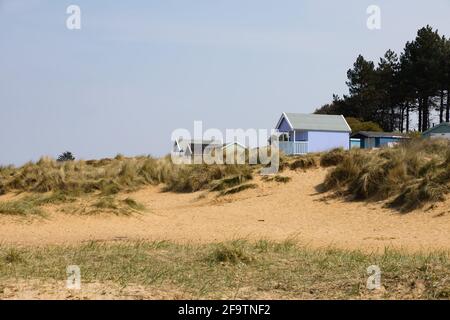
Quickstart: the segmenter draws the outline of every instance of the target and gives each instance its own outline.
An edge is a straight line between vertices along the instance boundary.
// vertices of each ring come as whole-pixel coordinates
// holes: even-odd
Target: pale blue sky
[[[330,101],[333,93],[346,93],[346,71],[360,53],[371,59],[377,59],[389,48],[400,51],[406,41],[413,39],[418,28],[430,23],[443,34],[450,35],[450,0],[436,0],[432,2],[399,0],[380,1],[350,0],[345,1],[181,0],[177,1],[37,0],[0,0],[0,164],[19,164],[47,155],[55,156],[68,149],[78,157],[86,159],[113,156],[118,153],[129,155],[147,154],[162,155],[170,151],[170,133],[177,128],[192,129],[194,120],[203,120],[206,128],[272,128],[282,111],[311,112],[317,107]],[[66,28],[66,7],[71,4],[80,5],[82,12],[82,30],[71,31]],[[366,28],[366,8],[371,4],[380,5],[382,12],[382,30],[372,31]]]

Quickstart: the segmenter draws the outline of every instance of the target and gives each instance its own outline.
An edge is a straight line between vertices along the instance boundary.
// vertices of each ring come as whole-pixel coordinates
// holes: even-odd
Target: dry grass
[[[219,193],[220,196],[228,195],[238,193],[248,189],[253,189],[257,188],[257,185],[252,183],[249,183],[240,185],[234,187],[224,190]]]
[[[163,184],[163,190],[175,192],[195,192],[201,190],[217,191],[221,195],[235,193],[255,186],[247,183],[261,166],[239,165],[173,164],[169,156],[158,159],[143,156],[130,159],[118,154],[114,159],[60,162],[44,157],[36,163],[29,163],[19,168],[9,166],[0,168],[0,194],[11,192],[31,192],[40,196],[0,204],[0,214],[17,214],[38,213],[40,206],[50,203],[66,203],[88,194],[99,197],[99,202],[93,206],[100,210],[105,209],[118,210],[117,200],[112,199],[118,193],[135,191],[145,186]],[[364,150],[349,150],[335,149],[325,153],[291,157],[280,156],[280,170],[287,168],[292,170],[334,166],[325,180],[324,185],[326,190],[335,190],[354,199],[388,200],[390,206],[406,211],[421,207],[424,203],[441,201],[449,190],[450,172],[450,143],[445,140],[429,140],[413,139],[396,147],[370,151]],[[272,180],[285,183],[290,180],[276,175]],[[46,198],[40,195],[50,193]]]
[[[199,245],[187,244],[183,245],[167,242],[145,242],[108,244],[93,242],[76,246],[29,247],[25,248],[0,246],[0,279],[3,284],[13,278],[16,284],[20,279],[48,281],[65,281],[67,265],[76,265],[80,266],[82,287],[92,283],[115,283],[123,287],[138,285],[154,289],[176,288],[194,298],[222,299],[227,298],[250,299],[259,297],[289,299],[353,299],[382,298],[405,299],[448,299],[450,295],[450,261],[448,252],[420,253],[413,254],[387,250],[381,254],[368,254],[357,251],[347,251],[330,248],[322,249],[310,249],[292,241],[274,242],[263,240],[252,242],[239,240],[230,242]],[[367,268],[372,265],[380,266],[382,290],[366,290]],[[3,294],[0,287],[0,299]]]
[[[103,213],[112,213],[118,215],[127,215],[134,213],[144,212],[146,210],[145,206],[130,198],[119,200],[113,195],[105,196],[98,195],[96,196],[70,197],[60,193],[49,193],[45,194],[36,194],[26,195],[15,200],[0,202],[0,214],[7,215],[19,215],[23,216],[36,215],[46,215],[45,205],[57,205],[58,211],[68,213],[92,214]],[[81,203],[77,200],[83,199]]]
[[[342,162],[344,159],[345,155],[345,151],[341,148],[337,148],[332,150],[328,152],[323,153],[320,157],[320,165],[323,167],[335,166]]]
[[[203,164],[199,165],[190,165],[176,166],[171,174],[165,182],[165,191],[186,192],[193,192],[205,189],[216,191],[242,183],[252,178],[253,168],[247,165],[210,165]]]
[[[229,177],[224,178],[220,180],[216,180],[210,183],[210,191],[221,191],[225,189],[233,187],[241,184],[248,180],[252,179],[252,175],[246,174],[248,175],[237,175]]]
[[[370,151],[364,150],[352,150],[343,154],[343,158],[336,167],[331,170],[323,183],[326,190],[335,190],[354,199],[381,200],[388,200],[388,205],[405,212],[421,207],[425,204],[443,200],[445,195],[450,191],[450,142],[446,140],[429,140],[415,139],[391,148]]]
[[[287,183],[291,181],[293,179],[290,177],[278,175],[271,176],[267,176],[267,175],[262,177],[262,180],[266,182],[272,182]]]
[[[136,203],[131,199],[122,203],[115,198],[118,193],[131,192],[148,185],[164,184],[164,191],[183,192],[193,192],[206,189],[213,191],[220,191],[237,186],[252,178],[254,168],[247,165],[208,165],[204,164],[186,165],[174,165],[169,156],[159,159],[148,157],[127,158],[119,154],[113,159],[59,162],[49,158],[43,158],[35,163],[28,163],[21,167],[0,167],[0,195],[9,192],[27,192],[33,194],[14,201],[0,203],[0,214],[18,215],[35,214],[41,213],[39,207],[48,204],[57,204],[73,202],[79,198],[89,195],[99,199],[92,206],[93,210],[87,210],[91,213],[103,210],[118,213],[128,212],[130,208],[136,210],[142,210],[142,206]]]
[[[13,191],[42,193],[51,191],[69,195],[79,195],[98,192],[105,196],[125,192],[134,191],[143,186],[164,183],[166,191],[185,192],[191,192],[208,188],[213,181],[233,176],[241,176],[242,180],[251,179],[253,169],[247,165],[174,165],[169,156],[159,159],[147,157],[126,158],[120,155],[113,159],[108,159],[85,161],[70,161],[61,163],[49,158],[43,158],[36,163],[28,163],[19,168],[9,167],[0,167],[0,194]]]
[[[19,215],[23,216],[28,215],[40,215],[44,212],[39,208],[35,207],[32,203],[22,201],[18,200],[20,201],[14,201],[0,202],[0,214],[5,215]]]
[[[309,155],[299,156],[293,157],[291,161],[286,164],[286,168],[287,167],[292,170],[303,169],[303,170],[311,168],[316,168],[318,165],[318,155],[316,154],[307,154]]]
[[[132,209],[138,211],[142,211],[146,209],[146,207],[142,204],[131,198],[127,198],[123,200],[122,199],[122,203],[126,204],[128,206]]]
[[[129,215],[133,213],[139,213],[145,211],[146,207],[140,203],[131,198],[127,198],[123,200],[118,200],[112,196],[106,196],[100,198],[91,205],[91,209],[83,214],[90,213],[88,214],[99,213],[110,213],[118,215]]]
[[[51,192],[53,193],[41,194],[36,194],[26,195],[17,199],[10,201],[0,202],[0,214],[11,215],[41,215],[45,212],[40,207],[51,204],[58,204],[75,202],[77,198],[58,192]]]

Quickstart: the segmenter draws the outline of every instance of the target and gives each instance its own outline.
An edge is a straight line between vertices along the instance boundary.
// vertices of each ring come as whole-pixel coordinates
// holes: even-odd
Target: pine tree
[[[407,42],[399,57],[394,51],[388,50],[375,67],[374,63],[365,59],[362,55],[358,56],[353,66],[347,73],[347,83],[349,94],[341,97],[333,95],[333,102],[317,109],[315,113],[342,114],[346,117],[352,117],[364,122],[371,121],[375,122],[388,131],[401,130],[411,131],[410,114],[417,113],[418,123],[417,127],[420,132],[428,129],[434,113],[436,110],[440,121],[450,122],[450,40],[440,34],[429,25],[418,30],[416,37],[413,41]]]
[[[347,70],[347,76],[348,80],[346,83],[349,88],[350,98],[350,105],[355,117],[367,121],[373,119],[376,112],[376,97],[377,93],[376,88],[376,74],[374,64],[372,61],[365,60],[363,56],[359,55],[352,69]]]
[[[385,130],[392,131],[398,128],[397,122],[400,116],[397,111],[398,101],[399,99],[397,77],[398,79],[399,61],[397,54],[391,50],[388,50],[385,54],[383,58],[380,59],[376,72],[376,86],[378,103],[378,108],[377,117],[373,120],[379,120],[377,121]]]
[[[442,61],[442,87],[443,91],[446,90],[447,98],[446,96],[445,115],[445,121],[450,123],[450,39],[443,38],[442,49],[442,53],[441,57]]]
[[[417,94],[419,109],[419,127],[423,132],[429,128],[430,116],[430,98],[436,95],[439,87],[439,59],[441,43],[441,39],[438,33],[429,26],[426,26],[418,31],[417,36],[415,40],[406,44],[405,49],[405,55],[409,60],[408,68],[410,68],[409,73],[412,78],[412,84]]]

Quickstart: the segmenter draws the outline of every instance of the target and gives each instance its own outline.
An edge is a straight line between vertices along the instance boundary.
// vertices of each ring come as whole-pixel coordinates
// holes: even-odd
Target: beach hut
[[[360,142],[359,148],[366,149],[385,147],[390,147],[403,140],[408,139],[408,137],[402,133],[382,132],[365,131],[361,131],[351,135],[351,139],[355,145],[358,138]],[[352,145],[352,147],[357,147],[354,145]]]
[[[435,138],[445,138],[450,139],[450,123],[448,122],[444,122],[424,132],[423,132],[422,136],[424,137]]]
[[[350,137],[351,129],[344,117],[341,115],[327,115],[313,114],[291,113],[282,113],[275,127],[275,129],[279,136],[279,146],[281,151],[288,155],[304,154],[325,151],[336,148],[342,148],[346,150],[350,149]]]

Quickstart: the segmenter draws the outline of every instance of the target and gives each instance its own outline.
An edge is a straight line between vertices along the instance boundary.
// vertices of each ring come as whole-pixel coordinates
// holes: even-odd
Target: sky
[[[194,120],[203,121],[203,128],[231,129],[236,128],[270,129],[275,125],[282,112],[296,112],[309,113],[332,100],[332,93],[346,94],[346,72],[359,54],[377,62],[388,48],[400,52],[407,41],[413,40],[418,29],[428,24],[438,29],[441,34],[450,35],[450,0],[423,1],[399,0],[344,0],[340,1],[308,0],[177,0],[151,1],[63,0],[0,0],[0,165],[12,164],[19,165],[46,155],[54,157],[69,149],[77,158],[88,159],[111,157],[117,154],[161,156],[170,152],[172,131],[179,128],[193,129]],[[69,30],[66,25],[68,5],[78,5],[81,10],[81,30]],[[370,30],[366,24],[369,15],[366,11],[369,5],[378,5],[381,11],[381,30]]]

